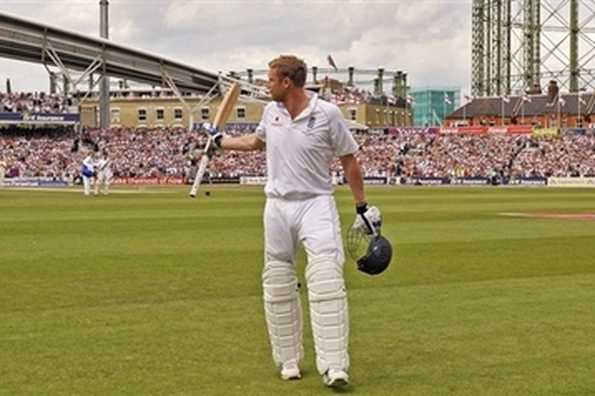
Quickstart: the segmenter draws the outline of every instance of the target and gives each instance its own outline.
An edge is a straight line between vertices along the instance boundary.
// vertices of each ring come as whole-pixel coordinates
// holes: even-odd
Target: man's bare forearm
[[[254,134],[249,134],[244,136],[234,137],[223,137],[221,140],[220,145],[223,150],[228,150],[247,151],[258,150],[262,149],[265,145],[263,141]]]
[[[356,205],[363,203],[366,201],[364,190],[364,185],[363,178],[358,161],[353,155],[348,155],[340,158],[344,173],[348,183],[351,189]]]

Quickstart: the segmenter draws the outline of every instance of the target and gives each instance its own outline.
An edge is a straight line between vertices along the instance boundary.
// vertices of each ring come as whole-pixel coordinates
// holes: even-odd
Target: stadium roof
[[[37,22],[0,12],[0,57],[4,57],[24,61],[49,65],[61,62],[65,68],[81,71],[89,70],[92,65],[105,62],[107,74],[114,77],[132,80],[153,85],[161,85],[166,74],[180,90],[202,93],[207,92],[218,82],[218,74],[206,71],[147,52],[99,38],[91,37],[57,28]]]

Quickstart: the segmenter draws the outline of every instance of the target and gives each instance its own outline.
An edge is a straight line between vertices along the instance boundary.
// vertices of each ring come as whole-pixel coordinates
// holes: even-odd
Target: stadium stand
[[[73,100],[71,96],[67,96],[56,94],[50,94],[42,92],[23,92],[19,93],[0,93],[0,113],[62,113],[67,112],[73,105]]]
[[[497,175],[503,178],[565,176],[595,176],[595,134],[588,132],[583,134],[567,133],[561,136],[542,136],[493,134],[481,135],[446,135],[423,132],[417,133],[398,131],[392,135],[357,134],[356,138],[361,148],[358,156],[366,177],[397,176],[408,178],[433,178],[490,177]],[[89,137],[110,153],[113,161],[113,170],[116,177],[165,177],[186,178],[191,172],[192,160],[199,156],[206,139],[202,134],[182,128],[160,129],[142,129],[113,128],[105,130],[88,130]],[[0,132],[0,150],[7,165],[7,176],[33,176],[56,177],[72,180],[78,175],[79,165],[86,151],[71,153],[73,134],[71,129],[31,130],[12,128]],[[237,153],[229,152],[215,157],[211,165],[211,175],[217,177],[236,177],[244,175],[263,176],[266,168],[264,153]],[[244,129],[228,129],[228,134],[240,134],[248,132]],[[333,169],[340,176],[340,167],[337,162]]]

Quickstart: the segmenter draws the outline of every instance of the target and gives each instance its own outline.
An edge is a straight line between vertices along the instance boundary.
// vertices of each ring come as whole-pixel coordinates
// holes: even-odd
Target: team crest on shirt
[[[271,123],[272,125],[273,126],[278,127],[282,126],[282,124],[280,120],[280,118],[281,117],[277,116],[273,119],[275,120]]]
[[[316,135],[318,131],[315,128],[317,120],[315,116],[313,115],[308,118],[306,125],[307,126],[300,131],[306,136],[311,137]]]

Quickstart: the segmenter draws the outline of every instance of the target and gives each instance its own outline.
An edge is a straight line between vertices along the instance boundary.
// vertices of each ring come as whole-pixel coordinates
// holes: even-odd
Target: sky
[[[240,71],[248,68],[265,69],[269,60],[281,54],[294,54],[305,60],[308,66],[328,67],[327,55],[331,54],[339,68],[353,66],[358,69],[402,70],[408,73],[409,85],[415,88],[424,86],[459,87],[468,91],[471,78],[471,0],[367,0],[363,1],[267,0],[109,0],[110,40],[211,71]],[[99,36],[99,0],[0,0],[0,11],[94,37]],[[0,91],[5,91],[5,78],[10,77],[13,91],[47,91],[49,87],[47,72],[41,65],[0,59]],[[356,75],[355,80],[370,80],[373,76]]]

